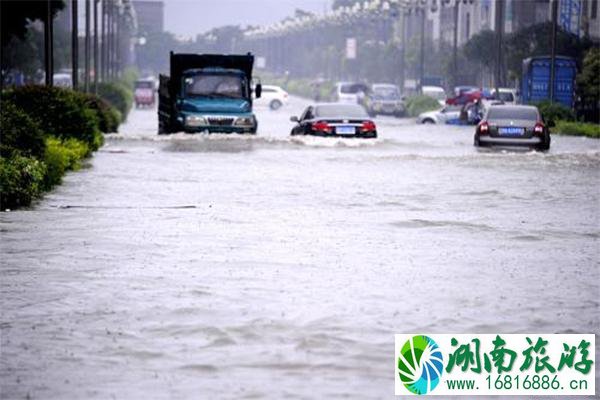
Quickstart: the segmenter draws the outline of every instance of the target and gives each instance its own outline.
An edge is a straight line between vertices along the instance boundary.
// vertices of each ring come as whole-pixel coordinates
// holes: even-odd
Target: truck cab
[[[251,54],[243,55],[214,55],[178,54],[170,53],[171,76],[160,75],[159,102],[159,135],[182,131],[190,133],[201,132],[246,133],[255,135],[258,123],[253,111],[252,69],[254,58]],[[262,89],[259,82],[254,89],[254,97],[260,97]]]

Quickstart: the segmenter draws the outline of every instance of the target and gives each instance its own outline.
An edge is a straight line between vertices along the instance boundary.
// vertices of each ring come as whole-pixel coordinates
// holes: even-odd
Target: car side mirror
[[[296,116],[291,116],[290,119],[291,122],[297,122],[295,123],[299,122],[299,118]]]
[[[262,93],[262,85],[259,83],[258,83],[255,88],[255,96],[256,98],[260,98]]]

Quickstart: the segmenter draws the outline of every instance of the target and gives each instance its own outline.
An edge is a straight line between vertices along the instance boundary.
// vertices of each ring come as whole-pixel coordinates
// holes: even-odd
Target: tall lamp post
[[[78,90],[78,69],[79,71],[78,54],[78,0],[72,0],[71,5],[71,14],[72,18],[71,27],[71,40],[72,62],[72,86],[74,90]]]

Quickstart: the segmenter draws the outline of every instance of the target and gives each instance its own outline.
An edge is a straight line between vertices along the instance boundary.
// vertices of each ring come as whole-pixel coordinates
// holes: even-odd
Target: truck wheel
[[[159,121],[158,128],[158,135],[165,135],[171,133],[164,128],[160,122]]]
[[[271,110],[278,110],[282,105],[281,101],[277,100],[273,100],[272,102],[271,100],[270,106],[269,104]]]

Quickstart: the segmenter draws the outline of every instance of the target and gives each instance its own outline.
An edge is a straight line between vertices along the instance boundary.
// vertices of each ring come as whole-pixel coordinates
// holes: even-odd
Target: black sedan
[[[539,110],[533,106],[493,105],[488,110],[482,121],[477,125],[474,141],[474,146],[524,146],[541,150],[548,150],[550,147],[550,134],[541,117]]]
[[[373,138],[377,137],[376,125],[368,116],[363,107],[359,105],[334,103],[310,105],[299,118],[295,116],[289,119],[297,124],[292,128],[291,135],[312,135],[323,136],[346,137]]]

